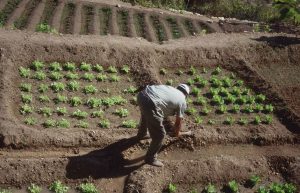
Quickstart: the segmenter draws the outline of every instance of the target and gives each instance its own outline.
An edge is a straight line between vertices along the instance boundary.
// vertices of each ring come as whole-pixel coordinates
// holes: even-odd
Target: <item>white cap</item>
[[[177,86],[177,89],[181,91],[184,91],[185,93],[185,94],[189,95],[190,91],[190,89],[188,85],[184,84],[181,84]]]

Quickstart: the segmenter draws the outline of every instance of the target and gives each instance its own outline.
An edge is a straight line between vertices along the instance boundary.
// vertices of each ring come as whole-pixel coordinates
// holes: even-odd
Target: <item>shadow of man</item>
[[[74,179],[87,178],[91,177],[95,179],[102,178],[110,178],[124,176],[128,175],[139,168],[144,165],[144,156],[143,156],[130,160],[125,159],[122,153],[124,151],[138,143],[138,140],[134,137],[126,139],[122,139],[102,149],[96,150],[84,155],[69,157],[69,161],[66,167],[66,177],[69,179]]]

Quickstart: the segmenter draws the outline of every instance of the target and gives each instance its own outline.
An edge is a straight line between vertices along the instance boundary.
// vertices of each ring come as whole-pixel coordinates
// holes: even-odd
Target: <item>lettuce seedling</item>
[[[81,193],[98,193],[98,191],[94,184],[92,183],[84,183],[80,184],[78,188]]]
[[[173,85],[174,82],[173,79],[169,79],[166,81],[166,85],[171,85],[169,86]]]
[[[55,181],[50,185],[49,190],[54,192],[57,193],[67,193],[67,192],[69,189],[70,188],[64,185],[58,180],[56,181]]]
[[[249,95],[250,93],[250,89],[246,88],[245,88],[241,90],[242,93],[240,94],[245,95]],[[254,97],[254,99],[255,99],[255,98]]]
[[[249,97],[248,95],[247,103],[250,104],[256,104],[255,99],[255,97],[250,95]]]
[[[136,128],[138,124],[135,120],[126,120],[122,122],[122,127],[129,128]]]
[[[32,101],[32,95],[30,94],[26,94],[22,93],[21,96],[22,102],[25,103],[30,104]]]
[[[260,112],[264,110],[264,106],[260,104],[255,104],[254,106],[254,110],[256,113]]]
[[[231,193],[237,193],[238,191],[238,183],[234,180],[233,180],[228,183],[228,187]]]
[[[65,76],[66,79],[68,80],[72,80],[79,79],[79,75],[76,73],[68,72]]]
[[[204,122],[203,121],[202,117],[198,116],[196,116],[194,120],[195,125],[196,124],[200,124]]]
[[[21,105],[20,112],[22,115],[26,115],[32,113],[33,111],[33,107],[32,107],[27,104],[26,104],[22,106]]]
[[[269,187],[269,192],[272,193],[285,193],[285,190],[284,192],[282,184],[276,183],[271,183],[271,185]]]
[[[204,189],[204,193],[217,193],[216,188],[213,184],[209,183]]]
[[[231,112],[236,113],[240,112],[240,105],[236,104],[232,106],[234,107],[231,109]]]
[[[40,84],[38,88],[38,91],[41,93],[46,93],[44,92],[48,91],[49,88],[48,85],[44,84]]]
[[[235,86],[232,88],[231,94],[235,95],[236,96],[240,96],[241,95],[241,91],[240,88],[239,88]]]
[[[260,186],[257,190],[256,192],[259,193],[269,193],[269,190],[264,186]]]
[[[217,113],[222,114],[224,114],[227,110],[227,106],[226,105],[222,105],[217,109]]]
[[[108,79],[108,78],[105,74],[101,74],[101,73],[97,75],[96,78],[97,81],[102,82]]]
[[[229,77],[225,77],[222,79],[223,85],[224,87],[228,88],[232,86],[232,81]]]
[[[87,94],[95,94],[98,90],[95,86],[91,85],[87,85],[89,86],[85,86],[83,90],[84,93]]]
[[[168,186],[168,193],[175,193],[177,189],[177,186],[176,188],[175,184],[170,183]]]
[[[128,88],[123,90],[124,94],[125,93],[135,94],[137,92],[137,88],[133,86],[131,86]]]
[[[243,87],[244,81],[242,80],[237,80],[235,84],[235,86],[241,87],[242,85]]]
[[[200,96],[198,95],[202,92],[201,91],[199,88],[195,87],[193,87],[191,91],[191,94],[195,96]]]
[[[195,189],[190,190],[188,193],[198,193],[197,189],[193,188]]]
[[[212,75],[216,75],[221,74],[219,73],[223,70],[219,67],[217,67],[212,73]]]
[[[222,97],[218,95],[214,95],[211,101],[213,105],[215,105],[219,106],[224,104],[224,101]]]
[[[37,60],[33,62],[30,67],[34,70],[36,71],[41,70],[44,68],[44,63],[38,60]]]
[[[259,116],[255,116],[255,117],[253,121],[253,122],[255,125],[259,125],[262,121],[260,117]]]
[[[90,64],[83,62],[82,62],[79,68],[80,68],[81,71],[86,71],[87,72],[92,70],[91,64]]]
[[[283,189],[285,193],[296,193],[297,191],[297,189],[295,185],[290,183],[285,183],[282,188]]]
[[[46,128],[55,127],[56,125],[56,121],[52,119],[47,119],[43,124],[44,127]]]
[[[251,187],[252,187],[256,186],[260,181],[261,183],[261,178],[260,177],[256,175],[252,175],[249,180]]]
[[[194,79],[190,78],[189,78],[187,82],[187,84],[191,86],[192,85],[195,83]]]
[[[195,108],[191,107],[187,109],[186,109],[185,113],[188,115],[194,115],[197,111]]]
[[[98,107],[102,105],[102,100],[97,98],[92,97],[88,99],[86,103],[90,108],[94,108]]]
[[[37,80],[44,80],[46,78],[46,74],[42,71],[38,71],[34,74],[34,78]]]
[[[195,75],[197,73],[196,69],[192,66],[191,66],[188,72],[189,75]]]
[[[262,94],[260,94],[256,96],[256,102],[261,103],[265,101],[266,100],[266,96]]]
[[[211,125],[213,125],[217,123],[215,121],[210,119],[209,121],[208,119],[208,124]]]
[[[213,76],[210,80],[212,88],[213,87],[218,88],[223,86],[223,82],[216,77]]]
[[[96,79],[95,78],[94,74],[90,73],[84,73],[83,77],[81,78],[90,82],[91,82],[94,80],[92,79]]]
[[[41,108],[37,111],[44,116],[47,116],[48,117],[52,115],[52,109],[48,107],[45,107]]]
[[[67,96],[62,96],[64,95],[57,94],[57,96],[53,99],[55,104],[63,103],[67,103],[68,101],[68,100]]]
[[[114,75],[113,74],[110,78],[110,81],[113,82],[119,82],[120,78],[120,76]]]
[[[29,68],[20,67],[19,69],[19,73],[21,77],[25,78],[29,78],[31,74],[31,72]]]
[[[87,118],[88,114],[87,112],[83,111],[82,111],[79,109],[78,109],[72,113],[72,116],[78,119],[82,119]]]
[[[207,107],[205,106],[202,110],[201,114],[202,113],[203,115],[207,115],[212,111]]]
[[[207,103],[206,99],[202,96],[201,96],[197,97],[197,98],[194,102],[195,105],[205,105]]]
[[[230,94],[228,90],[226,88],[222,87],[221,87],[219,91],[219,95],[225,97],[229,96]]]
[[[10,190],[6,189],[0,189],[0,193],[12,193]]]
[[[72,107],[76,107],[82,104],[82,101],[80,97],[74,96],[76,97],[72,97],[69,102],[70,102],[70,103]]]
[[[127,109],[121,108],[119,109],[115,109],[117,110],[113,113],[115,114],[122,118],[123,117],[127,117],[129,115],[129,111]]]
[[[63,118],[61,120],[57,121],[57,125],[56,123],[57,127],[64,128],[69,128],[70,126],[70,122],[67,120]]]
[[[230,94],[224,99],[227,104],[235,103],[236,99],[236,97],[234,95]]]
[[[36,185],[32,183],[27,189],[29,192],[30,193],[40,193],[42,190],[42,188],[37,185]]]
[[[87,122],[80,120],[79,123],[76,124],[75,127],[82,128],[88,128],[89,126],[89,124]]]
[[[70,81],[67,85],[68,89],[71,91],[77,91],[78,90],[80,86],[79,82],[78,82],[74,80],[72,81]]]
[[[103,67],[101,65],[97,64],[93,66],[93,70],[97,72],[103,72]]]
[[[206,68],[204,66],[202,69],[202,73],[206,74],[208,72]]]
[[[248,122],[249,121],[245,118],[240,118],[238,122],[240,125],[246,125]]]
[[[57,107],[56,110],[57,114],[60,115],[66,115],[67,114],[67,110],[66,107]]]
[[[226,121],[225,119],[224,124],[229,125],[233,125],[235,121],[236,120],[232,117],[226,117]]]
[[[54,71],[59,72],[57,71],[62,71],[62,69],[61,65],[57,62],[54,62],[50,64],[49,69],[50,71]]]
[[[266,115],[263,121],[263,123],[267,124],[271,124],[273,120],[272,116],[268,115]]]
[[[30,92],[32,88],[32,85],[29,83],[21,83],[20,88],[21,91],[26,92]]]
[[[50,86],[53,91],[56,92],[64,91],[65,89],[65,84],[61,82],[52,82]]]
[[[166,75],[167,74],[167,70],[165,68],[161,68],[159,71],[160,74],[162,75]]]
[[[75,63],[68,62],[63,65],[63,69],[67,71],[75,71],[76,69],[76,67]]]
[[[109,120],[105,119],[104,119],[99,122],[99,126],[102,128],[107,128],[111,125],[110,124]]]
[[[254,111],[254,109],[252,105],[247,104],[243,110],[243,112],[247,113],[250,114],[248,113],[253,113]]]
[[[209,90],[209,94],[212,96],[218,95],[219,93],[219,89],[217,88],[210,88]]]
[[[266,104],[268,105],[265,105],[264,109],[264,113],[270,113],[274,111],[274,107],[270,104]]]
[[[25,118],[24,123],[27,125],[34,125],[38,122],[37,121],[36,119],[32,117],[27,117],[29,118]]]
[[[109,66],[108,70],[106,71],[109,73],[117,73],[118,72],[116,67],[114,66]]]
[[[125,74],[128,74],[130,70],[130,67],[126,65],[123,65],[122,69],[121,67],[121,72]]]
[[[247,102],[247,96],[240,96],[236,99],[236,103],[240,105],[246,104]]]
[[[101,110],[97,110],[99,111],[94,111],[91,113],[91,117],[95,118],[99,117],[99,118],[103,116],[104,112]]]
[[[54,71],[50,73],[49,77],[52,81],[56,81],[62,79],[63,77],[63,75],[59,72]]]

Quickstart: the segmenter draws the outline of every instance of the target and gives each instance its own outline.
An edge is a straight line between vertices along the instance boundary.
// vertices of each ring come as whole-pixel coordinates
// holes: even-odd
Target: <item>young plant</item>
[[[121,72],[125,74],[128,74],[130,70],[130,67],[126,65],[123,65],[122,69],[121,67]]]
[[[209,94],[210,96],[214,96],[219,94],[219,89],[217,88],[210,88],[209,90]]]
[[[193,87],[191,93],[191,94],[195,96],[200,96],[198,95],[202,92],[201,91],[199,88],[195,87]]]
[[[256,96],[256,102],[261,103],[265,101],[266,100],[266,96],[262,94],[260,94]]]
[[[285,193],[285,192],[282,187],[282,184],[276,183],[271,183],[271,185],[269,187],[269,192],[272,193]]]
[[[222,105],[217,109],[217,113],[222,114],[224,114],[227,110],[227,106],[226,105]]]
[[[103,67],[101,65],[97,64],[93,66],[93,70],[99,73],[102,72],[103,72]]]
[[[233,125],[235,121],[236,120],[232,117],[227,117],[225,121],[224,120],[224,124],[229,125]]]
[[[78,82],[74,80],[72,81],[70,81],[67,85],[68,89],[71,91],[77,91],[78,90],[80,86],[79,82]]]
[[[176,188],[175,184],[170,183],[168,186],[168,193],[175,193],[177,189],[177,186]]]
[[[49,77],[52,81],[56,81],[62,79],[63,77],[63,75],[59,72],[54,71],[50,73]]]
[[[25,103],[30,104],[32,101],[32,95],[30,94],[26,94],[22,93],[21,96],[22,102]]]
[[[208,81],[204,79],[202,79],[197,82],[198,87],[202,88],[206,86],[208,83]]]
[[[214,95],[211,101],[213,105],[215,105],[219,106],[224,104],[224,101],[222,97],[218,95]]]
[[[195,75],[197,73],[196,69],[192,66],[191,66],[188,72],[189,75]]]
[[[210,182],[204,189],[204,193],[217,193],[216,187],[212,184]]]
[[[253,121],[253,122],[255,125],[259,125],[262,121],[260,117],[259,116],[255,116],[255,117]]]
[[[183,71],[181,70],[177,70],[176,74],[179,76],[183,74]]]
[[[20,88],[21,91],[26,92],[30,92],[32,88],[32,85],[29,83],[21,83]]]
[[[95,108],[101,106],[102,102],[102,100],[97,98],[92,97],[88,99],[86,103],[86,105],[87,105],[91,108]]]
[[[57,71],[62,71],[62,67],[61,67],[60,63],[56,62],[54,62],[50,64],[49,69],[50,71],[54,71],[59,72]]]
[[[44,116],[47,116],[48,117],[52,115],[52,109],[48,107],[45,107],[41,108],[37,111]]]
[[[49,190],[54,192],[57,193],[67,193],[67,192],[69,189],[70,188],[64,185],[58,180],[56,181],[55,181],[50,185]]]
[[[90,73],[84,73],[83,77],[81,78],[87,81],[91,82],[94,80],[92,79],[96,79],[95,78],[94,74]]]
[[[120,117],[127,117],[129,115],[129,111],[127,109],[121,108],[119,109],[118,109],[113,113],[119,116]]]
[[[67,110],[66,107],[57,107],[56,110],[57,114],[60,115],[66,115],[67,114]]]
[[[250,89],[246,88],[245,88],[241,90],[242,93],[240,94],[245,95],[250,95]],[[254,99],[255,101],[255,98]]]
[[[56,125],[56,121],[52,119],[47,119],[43,124],[44,127],[46,128],[55,127]]]
[[[53,99],[55,104],[63,103],[67,103],[68,101],[68,97],[63,95],[57,94],[57,96]]]
[[[87,118],[88,114],[87,112],[83,111],[82,111],[79,109],[78,109],[72,113],[72,116],[78,119],[83,119]]]
[[[68,72],[65,76],[66,79],[68,80],[72,80],[79,79],[79,75],[76,73]]]
[[[256,113],[260,112],[264,110],[264,106],[260,104],[255,104],[254,106],[254,110]]]
[[[206,104],[207,104],[207,103],[206,99],[202,96],[201,96],[197,97],[197,98],[194,102],[195,105],[202,105],[202,106]]]
[[[89,124],[87,122],[80,120],[79,123],[76,124],[75,127],[82,128],[88,128],[89,126]]]
[[[260,186],[257,190],[256,192],[259,193],[269,193],[269,190],[264,186]]]
[[[126,120],[122,122],[122,127],[129,128],[136,128],[138,124],[135,120]]]
[[[208,115],[211,111],[207,106],[203,107],[201,114],[202,113],[204,115]]]
[[[83,62],[82,62],[79,68],[80,68],[81,71],[86,71],[87,72],[92,70],[91,64],[90,64]]]
[[[223,86],[223,82],[216,77],[212,76],[211,80],[210,78],[211,85],[212,87],[217,88],[222,87]]]
[[[219,95],[223,97],[228,97],[230,94],[228,90],[224,87],[221,87],[219,91]]]
[[[45,84],[40,84],[38,88],[38,92],[43,93],[45,93],[47,90],[48,92],[49,86]]]
[[[235,103],[236,99],[236,97],[234,95],[230,94],[224,99],[227,104]]]
[[[92,183],[84,183],[80,184],[78,188],[81,193],[98,193],[98,191],[94,184]]]
[[[217,124],[216,123],[214,120],[210,119],[209,121],[208,119],[208,124],[211,125]]]
[[[56,122],[57,127],[64,128],[69,128],[70,126],[70,122],[67,120],[63,118],[61,120],[57,121],[57,124]]]
[[[30,68],[36,71],[42,70],[44,67],[44,63],[38,60],[37,60],[33,62],[30,67],[32,67]]]
[[[243,112],[247,113],[250,114],[248,113],[253,113],[254,111],[254,109],[252,105],[247,104],[243,110]]]
[[[202,73],[206,74],[208,72],[206,68],[204,66],[202,69]]]
[[[191,107],[189,108],[184,112],[188,115],[194,115],[197,111],[195,108]]]
[[[110,124],[109,120],[105,119],[104,119],[99,122],[99,126],[102,128],[107,128],[111,125]]]
[[[167,70],[165,68],[161,68],[159,71],[160,74],[162,75],[166,75],[167,74]]]
[[[33,107],[29,106],[28,104],[24,104],[22,107],[21,105],[20,112],[22,115],[27,115],[32,113],[33,111]]]
[[[248,95],[247,103],[250,104],[256,104],[255,99],[255,97],[250,95],[251,96]]]
[[[45,79],[46,78],[46,74],[42,71],[38,71],[34,74],[34,78],[37,80],[41,80],[40,81]]]
[[[64,64],[63,67],[64,70],[73,72],[74,71],[76,70],[76,66],[75,63],[68,62]]]
[[[242,92],[241,89],[235,86],[232,88],[231,94],[232,94],[238,97],[239,96],[240,96]]]
[[[37,121],[36,119],[32,117],[27,117],[29,118],[25,118],[24,123],[27,125],[34,125],[38,122]]]
[[[238,191],[238,183],[234,180],[230,181],[228,184],[228,188],[231,193],[237,193]]]
[[[242,105],[247,103],[247,96],[241,96],[243,95],[239,96],[236,100],[236,103],[240,105]]]
[[[271,124],[273,120],[272,116],[268,115],[266,115],[263,121],[263,123],[267,124]]]
[[[219,67],[217,67],[212,73],[212,75],[217,75],[221,73],[222,69]]]
[[[40,193],[42,190],[42,188],[37,185],[36,185],[32,183],[27,189],[29,192],[30,193]]]
[[[21,77],[25,78],[29,78],[31,74],[31,72],[29,68],[20,67],[19,69],[19,73]]]
[[[228,88],[232,86],[232,81],[229,77],[225,77],[222,79],[223,85],[224,87]]]
[[[97,75],[96,78],[97,81],[102,82],[108,79],[108,78],[105,74],[101,74],[101,73]]]
[[[274,111],[274,107],[270,104],[266,104],[268,105],[265,105],[264,109],[264,113],[272,113]]]
[[[83,90],[84,93],[87,94],[95,94],[98,90],[95,86],[91,85],[87,85],[89,86],[85,86]]]
[[[235,84],[235,86],[236,86],[240,87],[244,85],[244,81],[242,80],[237,80]]]
[[[246,125],[248,122],[249,121],[245,118],[240,118],[238,122],[240,125]]]
[[[64,91],[65,89],[65,84],[61,82],[52,82],[50,86],[53,91],[56,92]]]
[[[232,114],[233,113],[237,113],[240,112],[240,105],[236,104],[232,106],[234,107],[231,109]]]
[[[110,78],[110,81],[113,82],[119,82],[120,78],[120,76],[114,75],[113,74]]]
[[[249,182],[252,188],[253,187],[257,185],[257,184],[261,182],[261,178],[260,177],[256,175],[252,175],[249,180]]]
[[[99,111],[94,111],[91,113],[91,117],[95,118],[99,117],[97,118],[101,118],[103,116],[104,112],[101,110],[97,110]]]
[[[282,187],[285,193],[296,193],[297,191],[297,189],[295,185],[290,183],[286,183],[282,185],[284,186]]]
[[[169,86],[173,85],[174,82],[173,79],[169,79],[166,81],[166,85],[171,85]]]
[[[137,88],[133,86],[130,86],[130,87],[122,91],[125,93],[135,94],[137,92]]]
[[[69,101],[72,107],[76,107],[82,104],[82,101],[80,97],[75,96],[71,98],[70,101]]]
[[[203,121],[202,117],[198,116],[196,116],[194,120],[195,125],[196,124],[200,124],[204,122]]]
[[[191,86],[191,85],[195,84],[195,83],[194,79],[190,78],[189,78],[187,82],[187,84]]]
[[[109,66],[108,70],[106,71],[109,73],[117,73],[118,72],[116,67],[114,66]]]

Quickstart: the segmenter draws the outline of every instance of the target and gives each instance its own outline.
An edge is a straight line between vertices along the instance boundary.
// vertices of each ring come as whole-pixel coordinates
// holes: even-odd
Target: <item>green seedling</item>
[[[21,96],[22,102],[25,103],[30,104],[32,101],[32,95],[30,94],[26,94],[22,93]]]
[[[58,180],[56,181],[55,181],[50,185],[49,190],[54,192],[57,193],[67,193],[67,192],[69,189],[69,187],[68,187],[63,184]]]
[[[45,107],[41,108],[37,111],[44,116],[47,116],[48,117],[52,115],[52,109],[48,107]]]
[[[131,86],[128,88],[123,90],[124,94],[125,93],[135,94],[137,92],[137,88],[133,86]]]
[[[240,96],[241,95],[241,91],[240,88],[239,88],[235,86],[232,88],[231,94],[235,95],[236,96]]]
[[[246,104],[247,102],[247,96],[240,96],[236,99],[236,103],[240,105]]]
[[[95,94],[98,90],[95,86],[91,85],[87,85],[89,86],[85,86],[83,89],[83,92],[86,94]]]
[[[126,65],[125,65],[121,68],[121,72],[125,74],[128,74],[130,71],[130,67]]]
[[[167,70],[165,68],[161,68],[159,71],[160,74],[162,75],[166,75],[167,74]]]
[[[57,127],[64,128],[69,128],[70,126],[70,122],[67,120],[63,118],[61,120],[57,121],[57,124],[56,122]]]
[[[235,86],[236,86],[240,87],[244,85],[244,81],[242,80],[237,80],[235,84]]]
[[[219,106],[224,104],[224,101],[222,97],[218,95],[214,95],[211,101],[213,105],[215,105]]]
[[[205,106],[202,110],[201,114],[202,113],[203,115],[207,115],[212,111],[207,107]]]
[[[232,81],[229,77],[225,77],[222,79],[223,85],[224,87],[228,88],[232,86]]]
[[[238,122],[240,125],[246,125],[248,122],[249,121],[245,118],[240,118]]]
[[[213,184],[209,183],[204,189],[204,193],[217,193],[216,188]]]
[[[50,64],[49,69],[50,71],[54,71],[59,72],[57,71],[62,71],[62,69],[61,65],[57,62],[54,62]]]
[[[80,184],[78,188],[81,193],[98,193],[98,191],[94,184],[92,183],[84,183]]]
[[[174,82],[173,79],[169,79],[166,81],[166,85],[171,85],[169,86],[173,85]]]
[[[196,69],[192,66],[191,66],[188,72],[189,75],[195,75],[197,73]]]
[[[32,117],[27,117],[29,118],[25,118],[24,123],[27,125],[34,125],[38,122],[37,121],[36,119]]]
[[[104,70],[102,66],[98,64],[97,64],[93,66],[93,70],[99,73],[99,72],[103,72],[103,70]]]
[[[191,91],[191,94],[195,96],[200,96],[198,95],[202,92],[201,91],[199,88],[195,87],[193,87]]]
[[[38,71],[34,74],[34,78],[37,80],[41,80],[40,81],[45,79],[46,78],[46,74],[42,71]]]
[[[119,82],[120,80],[120,76],[114,75],[113,74],[110,78],[110,81],[113,82]]]
[[[32,183],[27,189],[29,192],[30,193],[40,193],[42,190],[42,188],[37,185],[36,185]]]
[[[219,95],[223,97],[228,97],[230,94],[228,90],[226,88],[222,87],[221,87],[219,91]]]
[[[56,110],[57,114],[60,115],[66,115],[67,114],[67,110],[66,107],[57,107]]]
[[[188,115],[193,115],[198,112],[197,111],[195,108],[191,107],[189,108],[184,112]]]
[[[23,116],[24,115],[31,114],[33,111],[33,107],[29,106],[28,104],[24,104],[22,107],[21,105],[20,112]]]
[[[102,100],[97,98],[92,97],[88,99],[86,103],[88,107],[89,106],[91,108],[93,108],[100,107],[102,103]]]
[[[261,178],[260,177],[256,175],[252,175],[249,180],[251,187],[253,187],[257,185],[257,184],[261,182]]]
[[[260,94],[256,96],[256,102],[261,103],[265,101],[266,100],[266,96],[262,94]]]
[[[95,78],[94,74],[90,73],[84,73],[83,77],[81,78],[84,80],[91,82],[94,80],[92,79],[96,79]]]
[[[233,180],[228,183],[228,187],[231,193],[237,193],[238,191],[238,183],[234,180]]]
[[[78,119],[83,119],[87,118],[88,114],[87,112],[83,111],[82,111],[79,109],[78,109],[72,113],[72,116]]]
[[[129,115],[129,111],[127,109],[121,108],[119,109],[118,109],[113,113],[119,116],[120,117],[127,117]]]
[[[190,78],[189,78],[187,82],[187,84],[191,86],[191,85],[195,84],[195,83],[194,79]]]
[[[187,104],[192,104],[193,102],[194,101],[190,98],[187,98],[186,101]]]
[[[259,125],[262,121],[260,117],[259,116],[255,116],[255,117],[253,121],[253,122],[255,125]]]
[[[207,104],[207,103],[206,99],[202,96],[201,96],[197,97],[197,98],[194,102],[195,105],[202,105],[202,106],[206,104]]]
[[[233,125],[235,121],[236,120],[232,117],[227,117],[225,121],[224,120],[224,124],[229,125]]]
[[[272,116],[268,115],[266,115],[263,121],[263,123],[267,124],[271,124],[273,120]]]
[[[217,88],[222,87],[223,86],[223,82],[216,77],[213,76],[210,80],[211,84],[212,87]]]
[[[196,124],[200,124],[204,122],[203,121],[202,117],[198,116],[196,116],[194,120],[195,125]]]
[[[109,73],[117,73],[118,72],[116,67],[114,66],[109,66],[108,70],[106,71]]]
[[[101,118],[103,116],[104,112],[101,110],[97,110],[99,111],[94,111],[91,113],[91,117],[95,118],[99,117],[97,118]]]
[[[206,74],[208,72],[206,68],[204,66],[202,69],[202,73]]]
[[[269,193],[269,190],[264,186],[260,186],[257,190],[256,192],[259,193]]]
[[[78,82],[74,80],[72,81],[70,81],[67,85],[68,89],[71,91],[77,91],[78,90],[80,86],[79,82]]]
[[[219,67],[217,67],[212,73],[212,75],[217,75],[221,73],[222,69]]]
[[[68,62],[63,65],[63,69],[67,71],[72,71],[72,72],[76,70],[76,66],[75,63]]]
[[[202,80],[204,79],[199,75],[197,75],[194,79],[195,82],[197,83],[201,81]]]
[[[183,71],[181,70],[177,70],[176,74],[179,76],[181,76],[183,73]]]
[[[64,91],[65,89],[65,84],[61,82],[52,82],[50,86],[53,91],[56,92]]]
[[[70,103],[72,107],[76,107],[82,104],[82,101],[80,97],[74,96],[76,97],[72,97],[69,102],[70,102]]]
[[[209,93],[211,96],[215,96],[219,94],[219,89],[217,88],[211,88],[209,89]]]
[[[51,27],[51,26],[46,23],[41,23],[37,25],[36,30],[38,32],[49,33],[54,34],[58,34],[57,30],[56,29]]]
[[[170,183],[168,186],[168,193],[175,193],[177,189],[177,186],[176,188],[175,184]]]
[[[82,62],[79,68],[80,68],[81,71],[86,71],[87,72],[92,70],[91,64],[90,64],[83,62]]]
[[[52,119],[47,119],[43,124],[44,127],[46,128],[55,127],[56,125],[56,121]]]
[[[20,86],[20,90],[24,92],[30,92],[32,88],[32,85],[29,83],[22,83]]]
[[[282,184],[276,183],[271,183],[271,185],[269,187],[269,192],[272,193],[285,193],[285,191],[283,189]]]
[[[137,101],[137,97],[135,97],[137,96],[133,97],[130,99],[130,103],[134,105],[138,105]]]
[[[208,83],[208,81],[203,79],[204,80],[199,80],[197,83],[198,87],[202,88],[206,86]]]
[[[25,78],[29,78],[31,74],[31,72],[29,68],[20,67],[19,69],[19,73],[21,77]]]
[[[79,75],[76,73],[68,72],[65,76],[66,79],[68,80],[72,80],[79,79]]]
[[[246,88],[245,88],[241,90],[242,93],[240,94],[245,95],[249,95],[250,93],[250,89]],[[254,97],[254,99],[255,99],[255,98]]]
[[[122,127],[129,128],[136,128],[138,124],[135,120],[126,120],[122,122]]]
[[[217,109],[217,113],[222,114],[224,114],[227,110],[227,106],[226,105],[222,105]]]
[[[46,93],[44,92],[48,91],[49,88],[48,85],[44,84],[40,84],[38,88],[38,92],[42,93]]]
[[[229,76],[232,80],[236,79],[236,76],[232,71]]]
[[[247,103],[250,104],[256,104],[255,99],[255,97],[253,96],[248,96]]]
[[[256,113],[260,112],[264,110],[264,106],[260,104],[255,104],[254,106],[254,110]]]
[[[236,99],[236,97],[234,95],[230,94],[224,99],[227,104],[235,103]]]
[[[236,104],[232,106],[234,107],[231,109],[231,112],[236,113],[240,112],[240,105]]]
[[[57,96],[53,99],[55,104],[63,103],[67,103],[68,101],[68,97],[66,96],[62,96],[64,95],[57,94]]]
[[[108,79],[108,78],[105,74],[101,74],[101,73],[97,75],[96,78],[97,81],[102,82]]]
[[[62,79],[63,77],[63,75],[59,72],[54,71],[50,73],[49,77],[52,81],[56,81]]]
[[[102,104],[108,107],[110,107],[114,105],[118,105],[126,103],[126,99],[125,99],[120,96],[116,96],[118,97],[105,98],[102,100]]]
[[[104,119],[99,122],[99,126],[102,128],[107,128],[111,125],[110,124],[109,120],[105,119]]]
[[[210,119],[209,121],[208,119],[208,124],[211,125],[213,125],[217,123],[215,121]]]
[[[283,188],[284,192],[287,193],[296,193],[297,191],[297,189],[295,185],[290,183],[285,183],[282,188]]]
[[[89,124],[87,122],[80,120],[79,123],[76,124],[75,127],[82,128],[88,128],[89,126]]]
[[[36,71],[42,70],[44,67],[44,63],[38,60],[37,60],[33,62],[30,67],[32,67],[30,68]]]
[[[268,105],[265,105],[264,109],[264,113],[272,113],[274,111],[274,107],[270,104],[266,104]]]
[[[247,104],[243,110],[243,112],[247,113],[250,114],[248,113],[253,113],[254,111],[254,109],[252,105]]]

